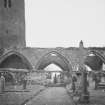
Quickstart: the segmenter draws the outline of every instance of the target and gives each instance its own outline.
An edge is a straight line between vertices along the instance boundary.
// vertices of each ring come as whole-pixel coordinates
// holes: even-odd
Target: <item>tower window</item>
[[[4,7],[7,8],[11,8],[11,0],[4,0]]]
[[[6,9],[7,5],[7,0],[4,0],[4,6]]]
[[[8,7],[11,8],[11,0],[8,0]]]

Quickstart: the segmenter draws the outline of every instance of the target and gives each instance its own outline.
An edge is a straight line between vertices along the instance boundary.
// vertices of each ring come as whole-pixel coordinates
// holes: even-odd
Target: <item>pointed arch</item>
[[[46,54],[40,59],[36,65],[36,69],[41,70],[42,70],[47,66],[52,63],[53,63],[57,65],[63,69],[65,71],[72,71],[72,66],[68,60],[62,55],[58,52],[56,51],[52,51]]]
[[[94,70],[98,70],[102,67],[102,63],[105,63],[105,56],[103,56],[100,52],[93,50],[89,50],[91,51],[88,51],[87,55],[86,53],[85,64],[90,67]],[[87,56],[88,58],[90,54],[94,54],[96,56],[90,57],[90,59],[94,58],[96,62],[91,61],[93,62],[93,64],[90,64],[90,62],[88,62],[89,57],[87,60]]]
[[[32,69],[32,65],[30,63],[24,55],[16,51],[10,51],[0,57],[0,68],[10,68],[23,69]]]
[[[57,65],[53,63],[50,64],[43,69],[47,71],[53,71],[51,70],[56,71],[62,71],[62,68]]]

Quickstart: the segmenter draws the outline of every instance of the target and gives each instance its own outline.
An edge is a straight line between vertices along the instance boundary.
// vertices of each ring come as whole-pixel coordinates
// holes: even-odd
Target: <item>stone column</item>
[[[0,93],[3,93],[5,90],[5,79],[3,75],[3,74],[2,72],[0,79]]]
[[[81,70],[82,75],[81,82],[81,93],[79,101],[83,103],[88,103],[89,101],[89,97],[88,86],[87,75],[86,68],[84,64],[84,59],[85,61],[84,55],[85,57],[85,52],[84,48],[83,41],[80,42],[79,51],[79,63]]]
[[[80,101],[82,103],[88,103],[89,102],[89,98],[88,85],[89,85],[87,79],[87,73],[85,67],[82,72],[82,77],[81,82],[82,88],[80,98],[79,102]]]

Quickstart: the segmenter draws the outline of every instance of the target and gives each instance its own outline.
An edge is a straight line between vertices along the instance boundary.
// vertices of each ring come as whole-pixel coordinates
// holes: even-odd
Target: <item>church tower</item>
[[[25,5],[24,0],[0,0],[0,47],[5,48],[14,48],[12,47],[22,48],[26,46],[25,35]]]

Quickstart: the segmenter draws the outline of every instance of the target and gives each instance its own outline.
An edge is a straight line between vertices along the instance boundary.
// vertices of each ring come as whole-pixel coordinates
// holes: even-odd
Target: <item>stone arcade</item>
[[[51,48],[35,48],[28,47],[26,46],[25,33],[25,11],[24,0],[0,0],[0,17],[1,15],[0,22],[0,70],[5,69],[21,69],[34,70],[43,69],[47,66],[52,63],[54,63],[59,66],[64,70],[70,71],[71,74],[73,70],[74,71],[77,70],[79,66],[77,65],[86,64],[92,68],[90,69],[97,70],[102,70],[103,65],[105,62],[105,48],[100,48],[94,47],[84,48],[82,40],[79,44],[79,47],[73,47],[65,48],[61,47]],[[94,54],[95,57],[98,57],[94,59],[90,56],[89,57],[90,54]],[[83,51],[81,55],[81,47]]]

